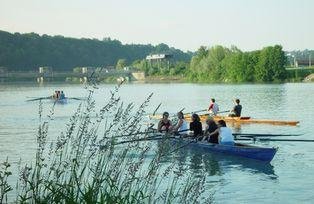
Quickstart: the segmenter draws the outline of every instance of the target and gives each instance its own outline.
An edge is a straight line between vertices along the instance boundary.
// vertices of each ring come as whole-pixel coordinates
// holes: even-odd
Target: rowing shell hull
[[[65,99],[56,99],[58,100],[53,99],[51,100],[55,103],[62,104],[67,104],[67,98],[63,98]]]
[[[233,123],[260,123],[264,124],[281,125],[288,125],[295,126],[300,122],[298,121],[285,121],[279,120],[261,119],[254,119],[250,117],[238,117],[220,116],[213,116],[213,119],[216,121],[221,120],[225,120],[226,122]],[[202,122],[205,122],[208,117],[208,115],[201,115],[200,117]],[[189,116],[185,118],[187,121],[191,121],[191,117]]]
[[[187,146],[204,149],[206,151],[224,153],[232,155],[237,156],[253,159],[265,162],[270,162],[273,158],[277,152],[277,148],[273,148],[259,147],[250,145],[242,144],[238,144],[234,146],[226,145],[214,144],[206,142],[193,142],[189,139],[175,138],[173,142],[182,144],[186,144],[191,143]]]
[[[212,118],[216,121],[220,120],[224,120],[229,123],[258,123],[263,124],[282,125],[286,125],[295,126],[300,122],[298,121],[285,121],[279,120],[261,119],[254,119],[250,117],[238,117],[220,116],[214,116],[210,117]],[[209,115],[207,114],[203,114],[205,115],[199,115],[201,120],[201,122],[205,122]],[[150,116],[150,118],[155,119],[160,119],[161,117],[160,115],[156,115],[154,116]],[[185,120],[190,122],[192,121],[191,116],[185,116]]]

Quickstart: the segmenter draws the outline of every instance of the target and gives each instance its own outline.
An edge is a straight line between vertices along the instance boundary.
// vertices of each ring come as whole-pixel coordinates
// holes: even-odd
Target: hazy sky
[[[208,46],[220,44],[226,46],[235,45],[243,50],[252,50],[259,49],[265,46],[276,44],[282,44],[285,50],[306,49],[314,49],[314,0],[189,0],[109,0],[0,0],[0,30],[12,32],[35,32],[40,34],[59,35],[81,38],[81,37],[102,39],[106,37],[114,38],[126,43],[157,44],[162,42],[180,49],[193,51],[202,45]]]

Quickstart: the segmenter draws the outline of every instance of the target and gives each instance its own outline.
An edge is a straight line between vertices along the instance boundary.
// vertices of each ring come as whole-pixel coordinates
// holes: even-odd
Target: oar
[[[82,98],[72,97],[67,97],[67,99],[80,100],[86,100],[86,98]]]
[[[204,113],[206,114],[202,114],[199,116],[206,115],[213,116],[213,114],[211,113]],[[229,112],[228,110],[226,111],[221,111],[217,112],[217,114]],[[193,113],[194,113],[194,112],[193,111]]]
[[[253,139],[253,141],[275,141],[290,142],[314,142],[314,140],[298,139],[280,139],[264,138],[260,138],[256,139]],[[235,140],[246,141],[252,141],[252,139],[246,138],[235,138]]]
[[[186,108],[182,108],[179,112],[183,112],[185,109]]]
[[[36,97],[26,96],[26,98],[37,99],[38,98],[42,98],[40,97]]]
[[[131,140],[122,141],[114,144],[116,145],[128,143],[143,141],[147,141],[158,140],[172,138],[176,138],[173,136],[165,137],[161,137],[161,135],[155,135],[157,136],[145,137],[147,138],[142,138]]]
[[[190,113],[191,114],[202,112],[204,112],[208,110],[206,109],[201,109],[203,110],[193,111]],[[220,111],[216,113],[222,113],[231,112],[229,110],[227,111]],[[188,112],[187,114],[184,115],[189,115],[189,114]]]
[[[190,129],[185,129],[183,130],[178,131],[171,133],[169,133],[165,135],[160,135],[160,134],[152,136],[142,138],[131,140],[122,141],[115,144],[122,144],[132,142],[142,141],[149,140],[153,140],[155,138],[159,138],[160,139],[164,138],[173,138],[175,137],[171,137],[167,135],[176,135],[174,134],[187,131]],[[135,132],[134,134],[125,135],[123,136],[128,136],[136,134]],[[156,132],[151,132],[154,133],[158,133]],[[148,133],[147,131],[146,133]],[[119,137],[118,135],[117,137]],[[163,137],[164,136],[166,137]],[[159,137],[162,137],[160,138]]]
[[[178,114],[173,114],[169,117],[176,117],[177,115]],[[177,112],[183,112],[185,109],[186,108],[182,108],[182,109]]]
[[[191,114],[193,114],[201,112],[207,111],[207,109],[202,109],[204,110],[192,111]],[[184,114],[187,115],[189,114]]]
[[[233,133],[234,136],[247,137],[266,137],[281,136],[300,136],[304,134],[266,134],[268,133],[263,134],[247,133]]]
[[[153,133],[157,133],[156,130],[151,130],[153,131],[146,131],[140,132],[129,134],[114,136],[114,138],[126,137],[129,136],[137,135],[146,134]]]
[[[41,100],[45,99],[49,99],[52,97],[50,96],[48,97],[43,97],[32,99],[26,100],[27,102]]]
[[[163,103],[160,103],[157,107],[153,113],[153,117],[154,116],[161,105]]]
[[[230,112],[230,110],[226,110],[228,111],[219,111],[216,113],[223,113]]]

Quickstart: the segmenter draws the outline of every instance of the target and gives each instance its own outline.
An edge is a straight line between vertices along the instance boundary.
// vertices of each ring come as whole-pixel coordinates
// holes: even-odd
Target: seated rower
[[[55,99],[59,100],[60,99],[60,95],[61,95],[60,91],[57,91],[57,98]]]
[[[52,96],[53,99],[57,99],[58,97],[58,91],[55,91],[53,95]]]
[[[233,137],[231,129],[227,127],[225,121],[223,120],[219,120],[218,123],[218,129],[217,129],[213,132],[209,134],[210,136],[215,134],[219,133],[219,144],[224,145],[234,145],[234,137]]]
[[[215,99],[213,98],[211,98],[211,100],[208,110],[210,114],[214,115],[214,116],[218,114],[219,108],[218,104],[216,102],[215,104]]]
[[[232,112],[228,115],[231,117],[239,117],[241,116],[242,106],[241,104],[240,106],[240,101],[241,100],[237,99],[233,102],[235,102],[235,105],[231,111]]]
[[[215,143],[218,144],[218,137],[219,133],[217,132],[211,135],[210,134],[214,132],[218,129],[218,127],[214,120],[212,118],[208,118],[206,121],[206,127],[204,133],[206,135],[207,135],[204,139],[211,143]]]
[[[60,98],[61,99],[65,99],[65,95],[63,91],[61,91]]]
[[[170,120],[168,119],[169,115],[169,113],[168,112],[164,112],[161,120],[159,121],[157,129],[158,132],[167,132],[171,129],[172,125]]]
[[[198,114],[192,114],[192,122],[190,124],[190,131],[193,131],[194,135],[193,133],[194,138],[197,138],[202,136],[203,135],[202,124],[200,121],[200,116],[199,118]]]
[[[181,135],[187,134],[188,128],[188,123],[185,121],[183,112],[181,111],[177,113],[178,120],[177,124],[173,127],[172,131]]]

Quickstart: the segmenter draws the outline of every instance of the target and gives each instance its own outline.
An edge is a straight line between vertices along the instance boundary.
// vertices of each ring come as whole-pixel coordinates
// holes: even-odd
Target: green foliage
[[[267,47],[262,49],[259,56],[259,60],[256,67],[255,72],[255,76],[257,81],[265,82],[280,81],[284,80],[286,77],[286,72],[285,68],[286,58],[283,51],[282,52],[282,47],[278,45],[277,45],[273,47]]]
[[[288,81],[295,82],[300,82],[305,78],[310,75],[314,73],[314,68],[310,68],[308,69],[291,69],[287,71],[287,77]]]
[[[215,46],[208,49],[204,47],[201,47],[191,61],[189,70],[188,71],[188,77],[191,81],[206,82],[252,82],[256,81],[263,82],[271,82],[282,81],[286,79],[286,69],[285,71],[286,58],[281,46],[276,45],[274,46],[266,47],[260,51],[244,52],[235,47],[227,48],[220,46]]]
[[[10,164],[8,161],[8,157],[6,160],[6,161],[0,164],[0,203],[6,203],[8,202],[7,193],[13,190],[11,186],[10,186],[8,182],[8,177],[13,174],[12,173],[9,169],[11,165]]]
[[[174,64],[174,65],[170,67],[169,74],[173,76],[180,75],[185,75],[186,73],[187,68],[188,70],[188,64],[182,61],[180,61]]]
[[[186,53],[180,50],[168,46],[164,44],[160,44],[156,46],[136,44],[127,44],[123,45],[120,41],[107,38],[103,40],[91,39],[82,38],[82,39],[69,38],[61,36],[53,36],[43,35],[41,36],[35,33],[29,33],[25,34],[15,33],[14,34],[0,30],[0,67],[6,67],[10,70],[19,70],[21,71],[36,70],[41,66],[50,66],[56,71],[60,70],[65,71],[72,71],[72,67],[86,67],[90,66],[99,67],[115,65],[118,59],[126,59],[126,61],[131,62],[137,59],[143,59],[149,54],[161,52],[171,54],[175,57],[176,60],[181,60],[186,62],[190,61],[191,53]]]
[[[117,69],[124,69],[122,68],[126,67],[127,64],[126,59],[120,59],[117,61],[116,68]]]
[[[39,35],[34,33],[22,34],[16,33],[12,34],[4,31],[0,31],[0,67],[7,67],[8,69],[23,70],[32,70],[36,69],[40,66],[51,66],[55,70],[67,70],[72,71],[72,67],[81,67],[88,66],[101,67],[116,64],[117,69],[121,69],[126,66],[126,62],[133,62],[131,66],[138,70],[143,71],[149,76],[178,76],[183,77],[195,82],[275,82],[287,80],[288,76],[284,66],[289,63],[280,45],[266,47],[261,50],[249,52],[243,52],[235,47],[227,48],[219,45],[209,48],[201,46],[193,57],[191,52],[186,53],[162,43],[155,46],[149,45],[122,45],[120,41],[106,38],[101,41],[96,39],[82,39],[66,38],[62,36],[57,36]],[[144,58],[149,54],[155,53],[165,53],[173,55],[173,60],[167,61],[148,62]],[[302,56],[303,52],[293,52],[294,54]],[[308,57],[311,52],[309,51],[304,54]]]

